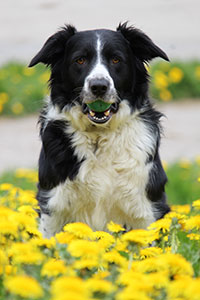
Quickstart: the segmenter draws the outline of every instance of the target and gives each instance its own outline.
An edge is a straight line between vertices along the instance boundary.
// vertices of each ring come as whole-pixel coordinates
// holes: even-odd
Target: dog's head
[[[148,76],[144,64],[154,58],[159,57],[168,60],[167,55],[158,47],[154,44],[150,38],[141,31],[132,27],[128,27],[125,23],[119,25],[116,31],[106,30],[95,30],[78,32],[73,26],[68,25],[48,39],[41,50],[32,60],[29,66],[31,67],[40,62],[50,66],[52,71],[50,80],[52,101],[62,109],[67,105],[81,105],[83,112],[93,124],[103,124],[108,122],[119,109],[119,103],[123,100],[128,100],[132,107],[139,107],[147,97],[148,83]]]

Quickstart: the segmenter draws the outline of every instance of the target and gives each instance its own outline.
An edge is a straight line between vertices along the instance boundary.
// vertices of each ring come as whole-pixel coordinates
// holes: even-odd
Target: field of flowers
[[[151,94],[155,100],[156,99],[166,102],[173,100],[176,100],[186,98],[196,98],[200,97],[200,63],[196,61],[188,62],[175,62],[171,61],[170,63],[160,62],[156,64],[152,64],[149,71],[152,79],[150,87],[151,89]]]
[[[28,68],[25,64],[19,63],[8,63],[0,68],[0,115],[13,115],[18,116],[38,111],[41,107],[43,99],[49,92],[46,84],[50,76],[50,72],[42,65],[38,65],[33,68]],[[185,98],[200,98],[200,61],[180,62],[172,62],[169,63],[165,62],[154,63],[147,68],[152,78],[150,86],[152,98],[162,101],[170,101]]]
[[[37,228],[38,218],[37,209],[38,209],[34,191],[18,187],[10,183],[0,183],[0,299],[7,300],[37,299],[46,300],[92,300],[96,299],[117,300],[200,300],[200,199],[196,199],[191,205],[173,205],[171,212],[162,219],[154,223],[146,230],[134,230],[127,232],[120,225],[110,222],[107,226],[108,232],[93,231],[86,224],[78,223],[67,224],[62,232],[49,240],[43,239]],[[27,170],[17,170],[16,177],[23,178],[32,184],[37,183],[37,175],[35,171]],[[196,181],[200,185],[197,177]]]

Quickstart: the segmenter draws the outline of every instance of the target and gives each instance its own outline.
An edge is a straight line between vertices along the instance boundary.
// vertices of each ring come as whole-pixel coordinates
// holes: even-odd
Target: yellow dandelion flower
[[[169,298],[173,300],[180,299],[199,300],[200,290],[200,279],[198,278],[191,278],[187,276],[178,276],[175,281],[170,282],[170,283],[167,289],[168,291]]]
[[[17,267],[10,265],[6,265],[4,269],[3,275],[4,274],[12,276],[10,275],[16,275],[17,273]]]
[[[193,207],[198,210],[200,209],[200,199],[195,200],[197,201],[193,201],[192,206]]]
[[[31,237],[31,241],[33,241],[33,239],[37,237],[38,238],[42,238],[42,234],[41,233],[38,229],[39,228],[27,227],[26,229],[26,233],[28,233]]]
[[[26,228],[27,230],[36,229],[37,227],[37,222],[35,217],[27,215],[27,214],[22,213],[18,213],[18,215],[17,213],[13,219],[13,221],[17,222],[19,229],[21,229]],[[34,214],[37,215],[37,213]]]
[[[175,299],[185,299],[185,293],[186,285],[187,287],[189,283],[190,284],[191,279],[187,277],[184,279],[185,278],[181,278],[181,280],[176,280],[170,283],[167,290],[168,290],[168,294],[169,298],[174,300]]]
[[[189,169],[191,167],[191,163],[190,160],[189,160],[185,158],[181,159],[179,162],[179,166],[184,169]]]
[[[132,283],[137,283],[137,289],[145,290],[147,291],[151,291],[152,287],[152,286],[147,277],[146,274],[142,274],[142,273],[131,270],[126,270],[128,271],[124,271],[119,275],[118,280],[118,282],[123,285],[127,285],[126,286],[134,284]],[[144,286],[144,282],[146,283]]]
[[[8,219],[10,215],[12,218],[12,215],[14,215],[17,213],[15,212],[11,209],[7,207],[1,206],[0,207],[0,220],[4,219]]]
[[[165,171],[168,169],[168,163],[166,161],[162,160],[162,165]]]
[[[37,182],[38,180],[38,172],[35,170],[28,169],[22,168],[18,168],[15,172],[15,176],[18,178],[25,178],[32,182]]]
[[[29,205],[23,205],[19,207],[18,210],[19,212],[31,217],[35,218],[38,217],[38,213],[34,210],[36,209],[31,208],[33,207]]]
[[[28,77],[33,75],[34,73],[35,75],[35,69],[33,68],[29,68],[25,67],[23,70],[23,74]]]
[[[188,234],[187,237],[191,240],[200,240],[200,234],[196,233],[190,233],[192,234]]]
[[[184,75],[183,71],[179,68],[177,67],[173,67],[169,72],[169,78],[170,82],[174,83],[178,83],[183,79]]]
[[[162,254],[162,249],[158,247],[149,247],[147,248],[141,249],[140,252],[140,258],[143,259],[150,257],[154,257],[159,255]]]
[[[110,251],[105,253],[103,256],[103,260],[107,262],[108,263],[113,263],[118,265],[124,268],[128,268],[128,262],[126,258],[121,255],[120,254],[116,249],[114,249]]]
[[[169,279],[172,276],[182,275],[193,276],[193,269],[191,265],[185,258],[178,254],[166,253],[164,254],[158,255],[158,256],[145,259],[145,260],[133,262],[132,269],[135,271],[144,273],[159,272],[166,272],[166,277],[167,275]]]
[[[86,258],[81,258],[80,260],[76,260],[73,264],[73,268],[74,270],[78,270],[85,269],[86,268],[90,270],[94,268],[99,267],[99,262],[98,257],[92,256],[94,257]],[[102,267],[102,264],[101,265]]]
[[[200,182],[200,177],[198,177],[197,181]]]
[[[51,72],[47,71],[45,72],[39,77],[39,81],[42,83],[47,83],[50,77],[50,73]]]
[[[39,237],[31,239],[30,243],[34,246],[40,247],[43,248],[43,247],[46,248],[51,249],[55,247],[56,243],[56,241],[54,237],[52,237],[49,239],[42,238],[42,235],[39,236]]]
[[[44,256],[38,249],[31,244],[29,243],[23,243],[17,242],[19,243],[14,243],[8,251],[10,257],[12,257],[12,260],[14,264],[22,264],[20,263],[27,264],[34,264],[36,265],[41,264],[45,257]]]
[[[17,233],[18,228],[17,224],[12,223],[12,222],[11,218],[10,220],[0,220],[0,230],[1,234],[5,235],[9,235],[10,234],[16,236],[18,235],[18,231]]]
[[[117,233],[124,231],[126,230],[121,226],[122,225],[117,224],[112,221],[109,221],[111,222],[107,224],[107,227],[110,232]]]
[[[114,245],[115,245],[115,250],[120,251],[127,251],[127,242],[122,241],[121,238],[117,238]]]
[[[53,296],[53,300],[61,300],[59,299],[68,300],[81,300],[88,299],[88,292],[85,286],[85,282],[80,278],[71,276],[63,276],[59,278],[54,280],[51,287],[51,292]]]
[[[94,231],[91,237],[91,239],[99,241],[98,242],[99,247],[106,250],[107,249],[115,243],[115,238],[110,234],[106,232],[100,231],[96,231],[95,233]]]
[[[144,296],[145,297],[146,296],[150,293],[153,292],[153,286],[147,275],[142,273],[133,271],[134,270],[128,270],[130,271],[125,271],[120,274],[117,281],[118,281],[118,283],[123,285],[126,286],[124,290],[122,291],[128,291],[128,289],[130,293],[131,294],[127,295],[123,293],[121,294],[120,292],[120,297],[119,299],[147,299],[142,297]],[[135,296],[139,293],[143,293],[143,296],[141,294],[141,298],[135,298]],[[122,298],[122,294],[123,296],[125,298]],[[117,300],[118,298],[118,297],[116,298]],[[134,293],[133,291],[134,289]]]
[[[72,256],[79,257],[89,258],[94,256],[98,256],[102,251],[97,242],[84,240],[73,240],[68,246],[67,250],[69,251]]]
[[[188,214],[190,213],[190,209],[191,209],[190,205],[186,204],[187,205],[173,205],[171,206],[171,210],[181,214]]]
[[[76,293],[72,291],[67,291],[66,293],[61,295],[60,293],[59,297],[57,296],[56,296],[50,299],[53,300],[70,300],[68,299],[73,300],[91,300],[91,298],[89,298],[86,296],[79,294]]]
[[[154,288],[159,289],[163,288],[167,288],[169,284],[169,280],[167,276],[166,277],[166,272],[164,271],[162,272],[150,273],[148,274],[148,278]]]
[[[56,240],[61,244],[69,244],[71,241],[76,239],[76,237],[73,233],[67,232],[59,232],[61,233],[57,233],[55,236]]]
[[[112,283],[103,279],[91,278],[90,278],[86,281],[85,285],[89,292],[91,293],[98,292],[105,293],[105,294],[113,292],[115,289]]]
[[[0,206],[0,231],[2,235],[13,234],[11,235],[17,236],[18,232],[18,224],[15,222],[13,222],[13,218],[18,214],[9,208],[2,206]]]
[[[27,276],[19,275],[18,276],[14,276],[6,278],[5,282],[5,286],[10,293],[23,297],[26,299],[29,298],[39,298],[43,296],[43,291],[38,282],[33,278]]]
[[[199,278],[194,278],[190,281],[189,286],[189,288],[187,289],[185,289],[185,291],[187,299],[194,300],[199,300],[200,292],[200,278],[198,277]],[[187,285],[188,287],[188,282]]]
[[[52,258],[44,264],[41,271],[41,275],[44,276],[50,277],[54,277],[58,275],[66,273],[67,269],[67,268],[64,263],[64,261],[60,260],[56,260]]]
[[[11,106],[11,108],[12,112],[17,115],[22,113],[24,111],[24,107],[21,103],[17,102],[15,103]]]
[[[94,273],[92,277],[92,278],[99,279],[105,279],[110,276],[110,272],[106,270],[105,271],[103,270],[98,270],[98,272]]]
[[[168,270],[169,277],[178,275],[182,275],[193,276],[194,271],[190,263],[182,256],[178,254],[166,253],[167,254],[163,254],[158,257],[157,258],[160,264],[164,264],[165,266],[163,268]]]
[[[184,229],[188,230],[197,229],[199,230],[200,228],[200,215],[196,215],[198,216],[193,216],[189,218],[185,224]]]
[[[162,89],[160,92],[159,97],[160,95],[160,99],[166,102],[170,101],[172,99],[172,95],[170,91],[166,89]]]
[[[13,189],[13,197],[16,197],[17,195],[17,199],[20,203],[21,204],[31,204],[29,205],[37,206],[38,204],[37,200],[36,200],[34,191],[24,190],[17,189],[15,192]]]
[[[166,214],[164,218],[166,219],[170,219],[172,221],[173,219],[177,219],[179,224],[182,224],[180,225],[184,224],[188,217],[186,215],[178,213],[179,212],[172,211],[170,212],[167,214]]]
[[[163,265],[160,265],[158,260],[156,256],[152,257],[150,257],[140,261],[138,260],[133,261],[132,266],[132,270],[137,273],[137,272],[146,274],[144,273],[158,272],[163,271]]]
[[[145,293],[147,292],[139,290],[133,285],[125,288],[120,292],[116,295],[115,300],[140,300],[138,299],[147,300],[152,300],[152,297],[150,297]]]
[[[3,183],[1,184],[0,185],[0,190],[3,191],[8,191],[12,189],[13,187],[13,185],[9,183]]]
[[[195,76],[199,81],[200,79],[200,66],[197,66],[195,70]]]
[[[122,236],[121,240],[130,243],[134,243],[139,245],[142,246],[149,245],[147,244],[151,243],[158,237],[153,230],[151,231],[146,230],[142,229],[135,229],[137,230],[132,230],[126,233]]]
[[[156,88],[159,89],[166,89],[168,85],[168,79],[166,75],[161,71],[156,71],[154,75],[154,83]]]
[[[92,235],[93,231],[92,230],[87,224],[78,222],[76,223],[70,223],[64,226],[64,231],[71,233],[73,233],[76,237],[81,238],[88,238]]]
[[[2,105],[6,103],[6,101],[7,103],[9,99],[9,95],[7,93],[3,92],[1,92],[0,95],[0,104],[2,104]]]
[[[163,218],[164,219],[160,219],[152,223],[148,228],[148,229],[152,230],[156,230],[158,232],[162,231],[164,234],[169,232],[171,224],[171,219]]]
[[[0,103],[0,113],[2,113],[3,109],[3,104]]]

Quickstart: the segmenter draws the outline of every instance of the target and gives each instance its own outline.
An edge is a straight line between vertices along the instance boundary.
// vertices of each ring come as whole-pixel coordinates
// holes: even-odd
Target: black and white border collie
[[[160,131],[161,133],[160,120],[161,114],[153,108],[148,95],[148,76],[145,64],[153,58],[158,57],[168,60],[167,55],[153,43],[151,39],[141,31],[124,23],[119,25],[116,31],[108,30],[95,30],[78,32],[73,26],[67,25],[47,40],[43,47],[30,63],[30,68],[38,63],[43,63],[51,67],[51,74],[50,83],[51,95],[40,117],[42,148],[39,160],[39,170],[38,199],[41,211],[40,229],[44,237],[48,238],[60,231],[67,222],[85,222],[95,230],[106,230],[106,224],[111,220],[122,225],[128,230],[138,228],[145,228],[152,222],[160,218],[169,211],[164,190],[167,179],[159,157]],[[105,111],[97,112],[90,109],[89,103],[100,99],[110,106]]]

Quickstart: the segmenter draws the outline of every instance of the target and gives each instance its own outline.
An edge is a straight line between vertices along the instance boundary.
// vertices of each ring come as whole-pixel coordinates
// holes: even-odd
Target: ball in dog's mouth
[[[117,102],[113,103],[103,102],[105,101],[100,100],[96,100],[96,101],[88,103],[84,103],[82,106],[82,110],[85,115],[86,113],[88,117],[92,122],[100,124],[107,123],[105,122],[109,121],[113,114],[117,112],[119,105]]]

